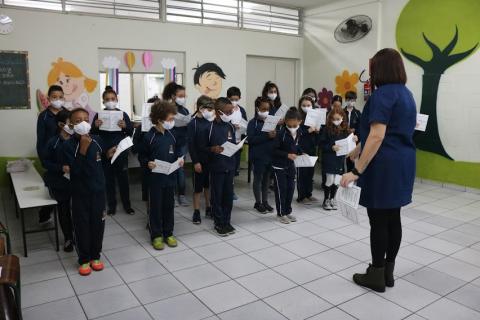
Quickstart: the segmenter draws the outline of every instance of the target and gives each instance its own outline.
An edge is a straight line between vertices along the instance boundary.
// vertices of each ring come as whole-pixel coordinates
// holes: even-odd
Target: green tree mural
[[[480,20],[478,16],[480,9],[480,0],[410,0],[403,9],[398,20],[396,30],[396,39],[398,48],[407,59],[419,66],[424,70],[423,78],[422,97],[420,113],[430,115],[426,133],[416,134],[415,140],[417,147],[422,150],[438,154],[447,158],[452,159],[446,151],[440,139],[437,115],[437,99],[439,83],[442,75],[447,69],[469,56],[479,47],[480,35]]]

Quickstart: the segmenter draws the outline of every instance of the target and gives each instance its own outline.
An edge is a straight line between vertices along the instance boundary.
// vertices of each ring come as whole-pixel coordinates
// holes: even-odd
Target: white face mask
[[[186,98],[182,97],[184,98],[182,98],[179,97],[175,99],[175,102],[179,105],[184,106],[186,103]]]
[[[302,105],[301,108],[305,113],[309,113],[307,112],[312,109],[312,106],[310,105]]]
[[[74,129],[71,129],[66,123],[63,128],[64,131],[70,135],[73,135],[75,133]]]
[[[347,101],[347,107],[351,108],[355,107],[356,102],[354,101]]]
[[[231,121],[232,117],[232,115],[226,115],[222,113],[221,112],[220,117],[222,121],[227,123]]]
[[[201,112],[204,119],[206,119],[206,120],[211,122],[212,121],[215,119],[215,113],[214,111],[202,110]]]
[[[117,102],[115,101],[108,101],[104,103],[104,105],[107,109],[111,110],[116,108],[117,104]]]
[[[162,122],[163,128],[167,130],[169,130],[173,129],[175,125],[175,121],[173,120],[169,121],[166,121]]]
[[[84,121],[83,121],[78,124],[74,125],[74,132],[80,135],[85,135],[89,133],[90,132],[91,126],[88,122]]]
[[[64,100],[60,99],[56,100],[54,100],[50,101],[50,105],[52,106],[56,109],[61,109],[64,105]]]
[[[257,113],[260,118],[264,119],[269,115],[269,111],[266,111],[262,112],[258,111]]]
[[[231,104],[235,107],[239,106],[238,105],[238,101],[234,100],[235,101],[231,101]]]
[[[297,131],[299,128],[299,126],[293,128],[287,127],[287,128],[293,136]]]
[[[269,93],[268,96],[269,99],[273,101],[277,98],[277,94],[275,93]]]
[[[343,119],[339,120],[336,120],[332,121],[335,126],[339,126],[343,121]]]

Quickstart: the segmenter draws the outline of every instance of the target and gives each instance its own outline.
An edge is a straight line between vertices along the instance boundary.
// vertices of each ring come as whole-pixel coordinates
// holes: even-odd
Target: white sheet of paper
[[[130,148],[133,146],[133,142],[131,138],[132,137],[127,136],[127,137],[121,140],[117,146],[116,150],[114,154],[111,159],[111,163],[113,163],[118,157],[121,153]]]
[[[344,188],[340,186],[337,193],[336,198],[339,203],[342,203],[354,209],[358,209],[359,205],[360,196],[361,192],[361,188],[357,186],[353,185],[353,186],[346,188]]]
[[[230,157],[232,156],[241,149],[246,139],[245,137],[244,139],[239,142],[238,144],[234,144],[228,141],[224,143],[221,147],[225,148],[224,149],[222,153],[220,154]]]
[[[304,125],[310,127],[320,129],[322,125],[325,125],[326,121],[326,112],[327,110],[323,108],[319,108],[315,109],[312,109],[308,111],[306,117]]]
[[[346,138],[341,140],[338,140],[334,143],[341,148],[336,152],[337,157],[338,156],[344,156],[348,154],[355,149],[356,145],[355,141],[353,140],[354,134],[352,133]]]
[[[318,158],[317,156],[302,155],[298,155],[294,161],[294,163],[297,168],[304,167],[314,167],[316,162]]]
[[[99,129],[103,131],[121,131],[121,129],[118,125],[118,121],[123,120],[123,111],[101,111],[99,112],[98,113],[98,119],[102,120],[102,124]]]
[[[189,115],[184,115],[180,113],[177,113],[174,118],[175,120],[175,127],[183,127],[187,126],[191,119],[191,116]]]
[[[168,162],[155,159],[154,161],[156,166],[151,172],[164,174],[169,175],[177,170],[180,166],[179,164],[182,159],[183,161],[183,156],[179,158],[173,163]]]
[[[426,131],[426,128],[428,123],[429,115],[417,113],[417,121],[415,129],[416,130],[424,132]]]
[[[68,173],[66,173],[62,176],[64,177],[69,180],[70,180],[70,174]]]
[[[283,104],[282,104],[278,110],[276,111],[275,116],[279,116],[280,118],[284,118],[289,108],[287,105]]]
[[[152,125],[150,117],[150,114],[152,103],[144,103],[142,107],[142,113],[141,126],[142,132],[147,132],[151,129]]]
[[[281,119],[281,117],[277,116],[268,115],[265,120],[262,128],[262,132],[270,132],[275,130],[278,123]]]

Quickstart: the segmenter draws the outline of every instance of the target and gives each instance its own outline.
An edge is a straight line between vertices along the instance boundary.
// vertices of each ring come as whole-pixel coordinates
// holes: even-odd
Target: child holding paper
[[[269,114],[272,104],[270,99],[262,97],[258,97],[255,101],[255,118],[248,123],[247,132],[249,147],[249,160],[253,165],[253,191],[255,198],[254,208],[260,213],[272,212],[273,208],[268,204],[268,189],[270,181],[273,149],[276,130],[265,132],[262,131],[265,119]]]
[[[148,177],[149,203],[150,210],[149,217],[149,228],[153,248],[157,250],[163,250],[165,241],[169,247],[177,247],[177,241],[173,235],[174,223],[174,213],[175,187],[177,179],[177,173],[176,171],[168,175],[167,174],[151,172],[156,168],[155,160],[160,160],[170,163],[174,163],[179,157],[183,156],[180,151],[180,147],[176,138],[171,131],[175,125],[174,117],[176,113],[176,108],[173,103],[165,101],[157,101],[152,105],[150,117],[153,125],[149,132],[144,135],[143,141],[139,147],[139,151],[142,167],[149,169]],[[183,161],[180,161],[180,166],[183,166]]]
[[[303,151],[310,156],[317,156],[317,147],[320,127],[310,127],[305,125],[305,119],[308,112],[314,108],[315,102],[310,96],[304,96],[300,98],[298,108],[303,120],[299,130],[302,132],[302,139],[300,139],[300,145]],[[312,196],[313,188],[314,167],[302,167],[297,169],[297,194],[298,192],[297,202],[304,204],[309,204],[319,200]]]
[[[128,214],[133,215],[135,212],[131,206],[129,190],[128,165],[128,152],[122,152],[112,164],[110,159],[102,158],[106,183],[106,192],[108,209],[106,214],[111,215],[116,215],[116,188],[115,184],[117,181],[120,192],[120,196],[124,210]],[[92,134],[100,136],[105,145],[105,149],[109,149],[118,145],[120,141],[127,137],[133,135],[133,125],[128,115],[123,111],[123,119],[118,121],[118,131],[106,131],[102,129],[103,122],[99,117],[98,112],[94,117],[92,125]],[[108,85],[102,95],[103,103],[105,107],[104,111],[109,112],[117,111],[122,112],[118,107],[118,100],[117,93]]]

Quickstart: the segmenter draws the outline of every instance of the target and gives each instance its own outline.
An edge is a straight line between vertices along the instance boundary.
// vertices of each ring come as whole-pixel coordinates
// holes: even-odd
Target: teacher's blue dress
[[[360,122],[360,141],[364,147],[370,131],[370,124],[375,123],[381,123],[387,125],[385,137],[378,151],[358,181],[358,185],[362,188],[360,200],[360,204],[366,208],[383,209],[399,208],[411,203],[416,169],[416,150],[413,140],[413,135],[416,124],[416,104],[410,91],[402,84],[390,84],[381,86],[374,92],[365,105]]]

